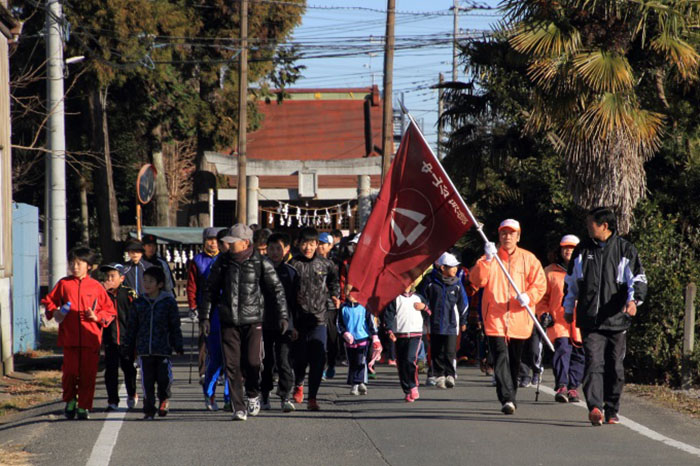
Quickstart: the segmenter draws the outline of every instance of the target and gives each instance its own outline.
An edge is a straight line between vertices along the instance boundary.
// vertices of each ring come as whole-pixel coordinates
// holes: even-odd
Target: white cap
[[[440,257],[437,262],[438,265],[443,266],[451,267],[455,267],[460,265],[460,263],[454,255],[450,253],[444,252]]]
[[[503,221],[500,223],[498,230],[499,231],[506,228],[516,231],[520,232],[521,230],[520,224],[517,220],[511,219],[507,219]]]
[[[578,237],[574,235],[570,234],[563,236],[560,241],[560,246],[563,247],[567,246],[574,247],[578,245],[580,241]]]

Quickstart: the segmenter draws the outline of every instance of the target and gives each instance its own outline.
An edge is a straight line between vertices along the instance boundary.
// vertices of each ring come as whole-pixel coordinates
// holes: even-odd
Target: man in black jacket
[[[316,397],[321,382],[325,359],[327,337],[326,314],[331,301],[337,310],[340,306],[339,296],[340,292],[337,268],[331,261],[317,254],[319,233],[313,228],[305,228],[300,232],[299,241],[300,253],[291,260],[290,264],[298,272],[294,321],[295,328],[298,334],[294,350],[294,365],[295,379],[294,400],[298,403],[303,402],[303,383],[307,366],[309,367],[309,395],[307,406],[309,410],[316,411],[320,409]]]
[[[619,423],[618,412],[624,381],[624,360],[626,348],[626,331],[647,293],[647,280],[636,249],[632,244],[618,236],[615,215],[610,208],[600,207],[589,211],[586,221],[590,239],[581,242],[573,252],[566,276],[563,304],[566,322],[573,322],[576,306],[576,324],[582,331],[585,356],[585,368],[583,388],[589,411],[589,421],[595,426]]]
[[[288,315],[284,289],[270,261],[262,257],[252,244],[253,232],[249,227],[243,224],[235,224],[221,240],[230,244],[230,250],[220,255],[212,266],[199,311],[200,324],[205,335],[209,334],[210,326],[208,318],[212,308],[218,305],[221,324],[222,349],[224,356],[226,374],[231,390],[235,420],[245,420],[247,415],[256,416],[260,410],[260,381],[262,333],[262,324],[264,320],[264,299],[261,287],[263,287],[275,302],[280,333],[286,333],[288,326]],[[243,400],[243,376],[241,370],[245,371],[245,388],[248,399],[247,410]]]

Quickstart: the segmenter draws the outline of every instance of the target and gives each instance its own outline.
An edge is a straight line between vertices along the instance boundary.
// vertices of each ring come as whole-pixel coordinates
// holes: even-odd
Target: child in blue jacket
[[[378,336],[375,321],[371,313],[363,306],[356,301],[347,290],[345,300],[338,315],[337,327],[344,340],[349,368],[348,372],[347,383],[352,386],[351,395],[367,395],[367,357],[371,339],[372,343],[372,351],[381,353],[381,347]]]
[[[430,320],[430,349],[432,364],[432,374],[436,379],[436,386],[442,389],[454,387],[456,372],[456,349],[457,337],[460,330],[465,331],[466,327],[468,304],[468,299],[457,275],[459,263],[455,256],[449,253],[445,253],[437,260],[437,268],[422,281],[418,288],[419,294],[425,298],[431,311]]]

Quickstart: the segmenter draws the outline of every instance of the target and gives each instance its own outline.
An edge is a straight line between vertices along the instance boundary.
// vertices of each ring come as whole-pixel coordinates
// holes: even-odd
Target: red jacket
[[[96,349],[100,347],[103,328],[109,325],[116,318],[116,311],[111,300],[103,286],[97,281],[88,276],[82,279],[70,276],[61,279],[42,301],[45,306],[47,319],[53,318],[54,312],[67,302],[71,302],[70,311],[59,326],[58,346],[65,347],[83,347]],[[99,322],[89,322],[84,319],[85,310],[93,308]]]

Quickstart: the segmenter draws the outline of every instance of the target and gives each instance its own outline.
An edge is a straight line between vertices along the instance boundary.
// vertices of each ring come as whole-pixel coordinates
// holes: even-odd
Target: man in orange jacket
[[[562,303],[564,295],[564,281],[574,248],[579,244],[580,240],[574,235],[566,235],[560,240],[557,261],[544,268],[547,279],[547,292],[537,306],[537,313],[540,320],[554,346],[553,366],[556,390],[555,401],[564,403],[581,401],[577,390],[583,376],[585,359],[581,331],[571,323],[565,321],[564,310]]]
[[[519,222],[512,219],[506,219],[498,226],[499,248],[490,242],[485,245],[485,255],[479,259],[470,274],[470,283],[479,288],[484,288],[482,300],[482,313],[489,349],[493,357],[498,399],[501,403],[503,414],[514,414],[516,407],[517,379],[523,347],[533,330],[533,322],[524,306],[538,303],[546,291],[546,278],[540,261],[530,252],[517,247],[521,231]],[[494,258],[497,253],[520,291],[518,296],[511,287],[507,278]]]

